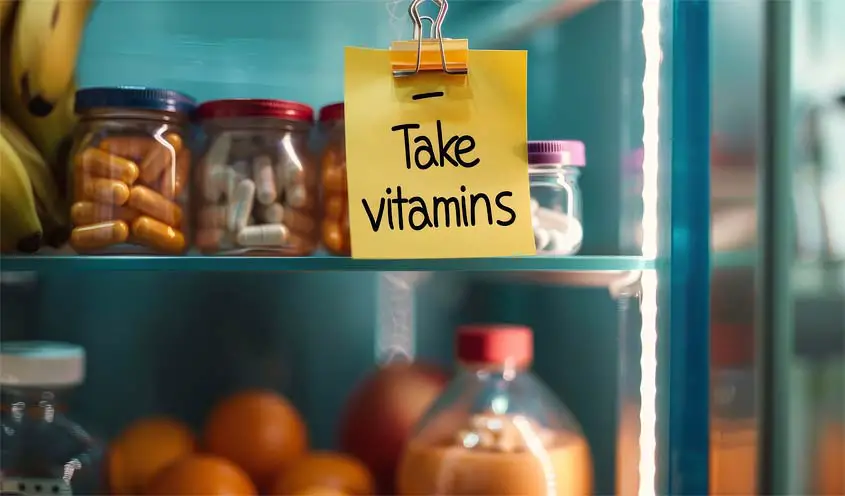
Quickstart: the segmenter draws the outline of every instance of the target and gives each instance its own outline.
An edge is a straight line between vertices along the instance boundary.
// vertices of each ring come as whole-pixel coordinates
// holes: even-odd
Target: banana
[[[36,205],[30,182],[20,158],[5,137],[0,136],[0,248],[4,252],[18,251],[30,253],[37,251],[40,247],[43,233],[41,224],[37,214]]]
[[[21,130],[7,116],[0,114],[0,133],[6,140],[17,154],[29,178],[37,209],[46,237],[47,244],[58,247],[67,240],[69,219],[67,206],[60,197],[54,174],[40,153]]]
[[[12,32],[17,28],[6,30],[0,44],[0,101],[4,113],[20,126],[33,143],[40,151],[45,160],[51,167],[63,190],[66,165],[66,158],[61,156],[64,145],[68,143],[70,135],[77,122],[73,109],[76,88],[73,82],[69,85],[64,96],[60,99],[59,103],[47,117],[37,117],[30,113],[23,102],[16,93],[11,75]],[[19,21],[16,17],[15,23],[16,27]]]
[[[4,29],[6,25],[14,16],[15,9],[16,5],[16,0],[0,0],[0,30]]]
[[[94,0],[20,0],[17,13],[12,45],[11,64],[12,83],[15,95],[33,116],[45,117],[51,114],[72,83],[82,36],[88,15]]]

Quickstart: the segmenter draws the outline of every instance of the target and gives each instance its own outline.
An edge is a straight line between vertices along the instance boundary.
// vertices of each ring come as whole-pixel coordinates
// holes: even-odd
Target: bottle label
[[[69,496],[73,494],[70,486],[64,479],[21,478],[15,477],[3,477],[0,481],[0,496],[33,496],[40,495],[63,496]]]

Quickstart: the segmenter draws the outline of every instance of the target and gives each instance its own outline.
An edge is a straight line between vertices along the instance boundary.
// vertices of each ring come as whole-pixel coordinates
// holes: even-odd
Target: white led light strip
[[[659,160],[658,154],[659,134],[659,94],[660,66],[663,54],[660,43],[660,0],[642,0],[643,18],[642,34],[645,57],[645,67],[643,81],[643,115],[644,123],[643,146],[643,187],[642,191],[643,215],[641,223],[642,233],[642,256],[647,259],[656,259],[658,254],[658,182]],[[657,367],[657,300],[658,280],[656,270],[644,271],[641,281],[641,297],[640,301],[641,323],[640,337],[642,350],[640,359],[641,375],[640,386],[638,496],[654,496],[656,492],[656,427]]]

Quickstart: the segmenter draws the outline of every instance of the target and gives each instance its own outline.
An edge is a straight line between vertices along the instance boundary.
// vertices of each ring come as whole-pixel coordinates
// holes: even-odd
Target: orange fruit
[[[373,479],[367,468],[358,460],[342,453],[320,452],[314,452],[302,457],[282,472],[273,485],[271,493],[275,495],[304,494],[311,494],[317,488],[323,491],[330,490],[350,495],[365,495],[374,494],[375,490]]]
[[[245,391],[224,399],[211,412],[204,429],[204,440],[206,449],[213,454],[226,458],[241,467],[260,488],[266,488],[274,479],[276,475],[305,453],[307,446],[307,434],[305,425],[295,408],[286,400],[276,393],[265,391]]]
[[[256,488],[246,473],[234,464],[222,458],[206,455],[194,455],[182,459],[172,464],[157,475],[146,489],[145,494],[165,496],[248,496],[257,494]]]
[[[294,496],[351,496],[335,489],[317,486],[313,486],[291,494]]]
[[[107,470],[111,494],[137,495],[159,471],[179,459],[192,453],[195,448],[195,439],[189,428],[178,421],[164,417],[153,417],[136,421],[120,434],[110,445],[107,458]]]

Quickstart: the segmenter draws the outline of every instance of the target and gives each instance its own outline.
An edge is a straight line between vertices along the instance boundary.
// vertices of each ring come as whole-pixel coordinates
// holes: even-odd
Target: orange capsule
[[[348,199],[345,195],[332,194],[325,197],[324,214],[326,218],[334,220],[340,220],[347,215]]]
[[[113,205],[109,205],[85,201],[81,201],[73,204],[71,208],[71,220],[75,226],[81,226],[103,222],[111,220],[120,220],[129,222],[135,219],[139,214],[133,209],[125,206]]]
[[[347,190],[347,172],[346,167],[333,166],[323,169],[322,174],[322,183],[325,192],[331,193],[344,194]]]
[[[340,222],[326,219],[322,222],[322,236],[323,242],[327,249],[334,254],[339,255],[349,255],[349,243],[348,234],[344,236],[343,228]]]
[[[131,190],[128,203],[129,206],[141,212],[172,226],[180,226],[182,218],[182,210],[178,205],[151,189],[144,186],[134,186]]]
[[[189,180],[190,172],[191,155],[189,150],[182,150],[177,157],[175,168],[162,172],[158,189],[161,194],[167,198],[174,199],[180,195]]]
[[[99,148],[111,154],[116,155],[131,160],[137,164],[148,154],[151,148],[156,142],[151,136],[113,136],[102,139],[99,144]]]
[[[132,222],[131,233],[134,238],[144,245],[164,253],[173,254],[178,254],[184,252],[186,245],[184,235],[179,231],[166,224],[148,216],[141,216]]]
[[[129,227],[126,222],[118,220],[114,220],[81,227],[77,227],[72,230],[69,242],[74,249],[79,252],[86,252],[98,250],[114,245],[126,242],[129,235]]]
[[[177,154],[182,151],[182,139],[177,133],[168,133],[164,137],[156,136],[157,143],[148,152],[141,163],[140,169],[140,177],[146,184],[152,184],[162,173],[166,169],[175,167]]]
[[[82,193],[82,198],[101,203],[115,205],[123,205],[129,200],[129,186],[121,181],[113,179],[85,177],[80,177]]]
[[[88,148],[76,156],[75,166],[84,174],[94,177],[116,179],[130,185],[137,180],[139,173],[138,166],[132,161],[96,148]]]

